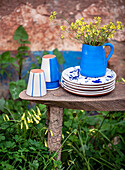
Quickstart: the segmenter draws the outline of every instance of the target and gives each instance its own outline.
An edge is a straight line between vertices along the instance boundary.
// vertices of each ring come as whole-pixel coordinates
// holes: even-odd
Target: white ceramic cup
[[[46,82],[46,86],[47,90],[53,90],[58,88],[59,86],[59,76],[58,65],[56,56],[51,54],[47,54],[49,55],[44,55],[42,58],[42,60],[41,69],[44,70],[45,74]]]
[[[40,69],[32,69],[30,72],[28,83],[27,89],[26,92],[27,95],[35,97],[39,97],[43,96],[47,94],[46,88],[45,75],[44,71]]]

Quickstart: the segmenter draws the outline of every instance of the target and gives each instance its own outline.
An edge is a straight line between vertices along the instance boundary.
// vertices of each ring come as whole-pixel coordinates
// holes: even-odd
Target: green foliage
[[[53,156],[53,154],[50,154],[47,147],[44,144],[45,139],[46,141],[46,137],[45,132],[47,128],[43,125],[45,125],[45,115],[46,109],[44,105],[39,105],[39,108],[40,108],[39,113],[41,113],[41,119],[38,125],[34,122],[35,123],[30,124],[29,128],[27,131],[26,128],[21,129],[20,125],[20,121],[24,121],[21,119],[24,113],[18,113],[18,114],[13,112],[11,116],[8,113],[9,119],[10,120],[3,121],[3,119],[1,115],[0,116],[0,130],[1,128],[0,135],[0,169],[8,169],[6,168],[15,169],[20,169],[18,170],[25,169],[29,169],[36,170],[40,169],[42,170],[47,164],[47,169],[57,169],[55,168],[61,169],[62,164],[60,161],[56,161]],[[34,107],[34,111],[36,115],[37,113],[37,109],[38,107]],[[30,113],[31,115],[31,111],[29,109]]]
[[[14,101],[15,100],[19,98],[19,93],[26,88],[26,84],[25,80],[19,80],[15,82],[13,81],[12,80],[9,84],[9,90]]]
[[[14,67],[18,74],[19,80],[24,77],[20,77],[22,76],[22,71],[23,63],[24,61],[26,56],[28,56],[28,55],[27,51],[31,49],[25,44],[30,44],[30,42],[28,40],[28,35],[26,31],[22,25],[20,25],[16,30],[14,34],[13,39],[17,41],[20,45],[17,50],[16,58],[11,57],[11,55],[9,51],[7,51],[1,54],[0,57],[0,73],[2,76],[5,72],[10,78],[11,74],[6,71],[6,69],[10,64]]]
[[[0,101],[3,114],[0,118],[0,154],[0,169],[9,168],[7,167],[18,169],[45,169],[49,170],[58,168],[59,170],[66,169],[84,169],[102,169],[106,170],[113,169],[124,169],[125,167],[124,161],[125,157],[124,149],[125,145],[125,138],[124,134],[125,124],[125,112],[99,112],[99,116],[98,114],[94,116],[88,115],[85,111],[66,109],[64,111],[64,119],[63,134],[64,138],[62,141],[62,161],[56,161],[56,157],[57,153],[50,154],[47,148],[44,143],[47,139],[45,123],[46,119],[46,110],[45,105],[39,105],[41,116],[38,124],[34,121],[33,123],[29,123],[27,117],[29,116],[28,111],[30,114],[37,115],[39,112],[35,106],[30,110],[27,110],[27,104],[19,101],[15,103],[11,100],[6,101],[2,98]],[[25,118],[28,125],[28,130],[26,127],[25,121],[21,130],[21,124],[24,120],[23,117],[25,111]],[[9,118],[9,121],[6,116],[7,114]],[[6,121],[3,121],[4,116]],[[37,120],[39,118],[36,116]]]
[[[48,55],[50,53],[47,51],[43,51],[43,55]]]
[[[0,110],[3,111],[4,109],[5,101],[3,97],[0,99]]]
[[[37,66],[34,62],[31,66],[31,69],[40,69],[41,64],[42,62],[42,58],[40,56],[36,56],[37,64]]]
[[[105,170],[112,169],[120,169],[125,168],[125,161],[124,163],[125,155],[124,151],[125,143],[124,129],[125,127],[124,120],[125,116],[125,112],[100,112],[100,115],[92,116],[87,115],[85,111],[83,111],[69,110],[65,109],[64,120],[63,133],[65,137],[70,133],[74,130],[72,129],[77,129],[77,132],[73,133],[73,135],[69,137],[62,151],[62,161],[64,162],[65,166],[67,166],[71,165],[72,170],[73,169],[82,169],[84,166],[84,169],[107,169]]]
[[[22,25],[20,25],[16,30],[14,34],[13,39],[18,41],[18,43],[23,44],[30,44],[30,42],[28,40],[28,35],[26,31]]]
[[[25,56],[29,56],[28,55],[27,51],[31,49],[27,46],[26,45],[26,44],[30,44],[30,42],[28,40],[28,35],[26,31],[22,25],[20,25],[16,30],[13,37],[14,40],[18,41],[18,42],[20,45],[20,47],[18,47],[16,56],[17,62],[19,66],[18,73],[19,77],[19,81],[22,77],[22,71],[23,63],[25,59]]]
[[[0,73],[2,76],[5,72],[10,78],[11,74],[6,71],[6,69],[10,64],[14,66],[16,68],[18,68],[18,66],[19,65],[15,64],[16,60],[15,58],[11,57],[11,55],[9,51],[7,51],[3,53],[0,55],[0,66],[1,70],[0,68]]]
[[[57,60],[59,64],[64,64],[65,61],[61,52],[59,52],[57,48],[53,50],[53,54],[57,57]]]

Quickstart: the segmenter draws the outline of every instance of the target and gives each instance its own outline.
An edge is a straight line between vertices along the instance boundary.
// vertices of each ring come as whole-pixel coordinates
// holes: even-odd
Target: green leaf
[[[5,136],[2,134],[0,134],[0,141],[5,140]]]
[[[42,58],[40,56],[36,56],[37,62],[39,64],[43,63],[42,62]]]
[[[0,110],[3,111],[4,111],[4,109],[5,101],[3,97],[0,99]]]
[[[31,44],[31,42],[29,41],[25,41],[19,40],[17,41],[21,44]]]
[[[20,46],[18,49],[18,51],[27,51],[31,49],[27,46]]]
[[[9,148],[14,148],[16,146],[15,142],[9,141],[6,142],[6,147]]]
[[[67,120],[69,121],[65,121],[64,124],[66,127],[71,127],[72,123],[72,120]]]
[[[28,35],[26,31],[22,25],[20,25],[16,30],[14,34],[13,39],[19,41],[19,44],[21,40],[28,40]]]
[[[7,52],[2,53],[0,57],[0,63],[3,64],[2,67],[5,68],[9,65],[10,62],[10,64],[16,62],[16,59],[12,57],[11,56],[9,51],[5,51]]]
[[[34,160],[33,163],[29,162],[29,168],[33,170],[36,169],[38,169],[39,165],[38,160]]]
[[[26,85],[25,80],[18,80],[17,82],[13,82],[13,81],[9,83],[9,88],[12,98],[15,100],[19,98],[19,93],[26,88]]]
[[[58,63],[60,64],[64,64],[65,61],[61,52],[59,52],[57,48],[53,50],[53,54],[56,55]]]
[[[49,54],[49,52],[48,51],[44,51],[43,54],[43,56]]]
[[[34,151],[35,151],[37,150],[33,147],[30,147],[28,148]]]
[[[11,57],[10,56],[10,51],[7,51],[3,53],[2,52],[1,57],[2,59],[7,58]]]
[[[17,68],[19,68],[19,65],[14,63],[12,65]]]

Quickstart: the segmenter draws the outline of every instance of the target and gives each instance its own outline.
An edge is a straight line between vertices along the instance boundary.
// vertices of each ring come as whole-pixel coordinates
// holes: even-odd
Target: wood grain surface
[[[76,109],[90,111],[124,111],[125,109],[125,83],[118,82],[117,84],[116,82],[116,88],[110,93],[102,96],[94,97],[95,96],[91,97],[80,96],[73,94],[72,94],[66,91],[61,87],[60,88],[56,90],[48,91],[47,95],[42,97],[31,97],[27,95],[26,94],[26,90],[22,91],[19,96],[21,99],[31,101],[37,103],[45,104],[46,105],[59,107],[63,108]]]

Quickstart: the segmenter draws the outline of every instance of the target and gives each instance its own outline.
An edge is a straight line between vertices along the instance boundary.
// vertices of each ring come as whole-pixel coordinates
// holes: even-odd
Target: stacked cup
[[[47,54],[49,55],[44,55],[42,59],[41,69],[32,69],[30,72],[28,83],[27,89],[26,92],[27,95],[35,97],[39,97],[43,96],[47,94],[47,90],[54,90],[58,88],[59,88],[59,74],[57,60],[55,55],[53,55]]]
[[[46,82],[46,86],[47,90],[53,90],[59,88],[59,74],[57,60],[56,56],[51,54],[47,54],[49,55],[44,55],[42,59],[42,62],[41,69],[44,70],[45,74]]]

